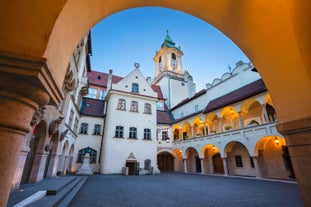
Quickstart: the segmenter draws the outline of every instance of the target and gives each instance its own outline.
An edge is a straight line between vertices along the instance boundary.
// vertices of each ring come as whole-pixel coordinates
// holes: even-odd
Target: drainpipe
[[[171,77],[168,77],[168,106],[170,110],[171,108],[171,101],[170,90],[171,92],[170,87],[170,83]]]

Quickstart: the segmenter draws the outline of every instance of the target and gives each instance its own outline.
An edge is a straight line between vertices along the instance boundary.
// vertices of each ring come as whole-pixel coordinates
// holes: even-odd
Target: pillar
[[[222,158],[223,162],[224,171],[224,175],[227,176],[228,174],[227,162],[227,158]]]
[[[183,159],[184,169],[184,173],[187,173],[187,161],[186,160],[188,159]]]
[[[219,133],[223,132],[222,118],[220,116],[219,121]]]
[[[35,111],[41,106],[43,106],[49,103],[50,97],[52,98],[50,103],[58,103],[62,97],[61,92],[54,80],[45,63],[46,59],[38,57],[28,57],[4,52],[0,52],[0,138],[0,158],[6,161],[0,162],[0,206],[6,206],[10,190],[17,164],[24,137],[32,130],[30,124]]]
[[[200,158],[201,166],[201,174],[205,174],[204,169],[204,158]]]
[[[280,123],[276,126],[279,132],[284,135],[294,169],[297,181],[298,181],[298,186],[301,193],[303,202],[304,202],[304,206],[311,206],[311,173],[311,117],[307,117],[296,120],[294,120],[283,123]]]
[[[207,131],[206,124],[204,124],[204,129],[203,127],[204,131],[204,136],[207,136]]]
[[[244,128],[244,126],[242,116],[240,112],[238,113],[239,119],[239,121],[240,129]]]
[[[59,160],[59,155],[56,154],[56,152],[52,152],[50,158],[50,160],[47,173],[46,177],[55,177],[57,175],[57,171]]]
[[[266,105],[264,104],[261,106],[263,107],[264,117],[264,123],[269,123],[269,119],[268,114],[266,109]]]
[[[261,170],[258,163],[257,157],[252,157],[254,165],[256,176],[258,178],[262,178],[262,175]]]
[[[18,160],[18,162],[14,176],[14,178],[12,184],[11,190],[15,190],[15,189],[19,188],[20,184],[23,174],[23,172],[26,160],[28,153],[30,150],[30,148],[25,146],[22,146],[20,152]]]
[[[43,180],[45,167],[46,165],[48,154],[48,153],[43,150],[38,150],[35,155],[35,156],[29,180],[29,182],[34,183],[34,182],[38,182],[42,180]]]

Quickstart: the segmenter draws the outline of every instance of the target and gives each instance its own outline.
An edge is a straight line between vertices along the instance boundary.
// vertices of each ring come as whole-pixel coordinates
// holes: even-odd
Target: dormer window
[[[133,83],[132,86],[132,92],[137,93],[139,93],[139,84],[135,83]]]

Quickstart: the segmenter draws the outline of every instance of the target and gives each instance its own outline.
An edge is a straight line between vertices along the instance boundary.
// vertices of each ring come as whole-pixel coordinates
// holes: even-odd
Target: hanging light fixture
[[[278,147],[279,144],[279,141],[277,137],[275,137],[274,141]]]

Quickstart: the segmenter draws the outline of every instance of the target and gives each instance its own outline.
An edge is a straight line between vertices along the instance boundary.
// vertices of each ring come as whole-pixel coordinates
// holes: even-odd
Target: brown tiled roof
[[[104,111],[104,101],[102,100],[87,98],[83,98],[80,111],[81,115],[93,116],[98,117],[103,117]]]
[[[187,98],[178,103],[178,104],[171,109],[172,110],[173,110],[183,105],[196,98],[201,96],[202,95],[206,93],[206,89],[203,89],[194,94],[194,96],[190,98]]]
[[[92,71],[87,73],[89,84],[105,87],[107,87],[108,77],[109,74],[107,73],[100,72],[96,71]],[[117,83],[124,78],[119,76],[113,75],[112,78],[112,83]]]
[[[164,124],[172,124],[172,120],[171,116],[170,116],[168,111],[163,111],[157,110],[157,123]]]
[[[263,81],[261,79],[254,82],[240,88],[234,91],[215,99],[209,102],[203,113],[207,113],[212,111],[237,102],[245,99],[258,94],[267,90],[266,86],[265,86]]]
[[[164,99],[163,96],[160,86],[152,84],[151,86],[154,91],[155,92],[156,92],[159,99]]]

